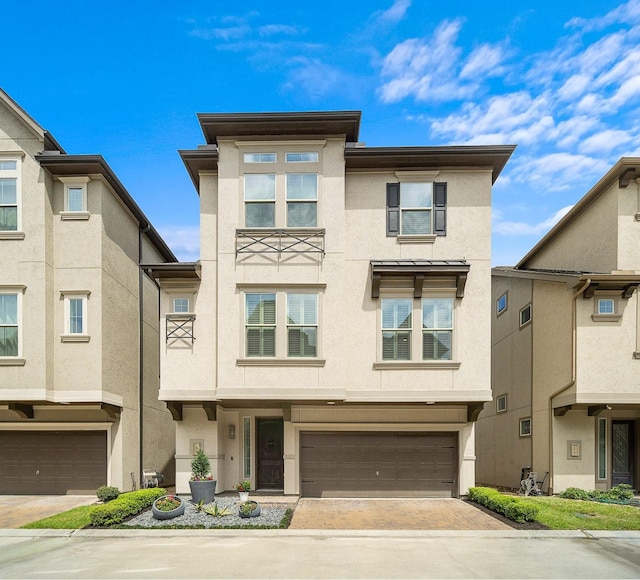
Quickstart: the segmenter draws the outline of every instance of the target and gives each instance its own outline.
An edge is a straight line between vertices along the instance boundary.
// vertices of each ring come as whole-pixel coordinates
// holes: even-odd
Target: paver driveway
[[[298,503],[289,529],[397,530],[503,530],[512,528],[469,504],[457,499],[313,499],[301,498]]]

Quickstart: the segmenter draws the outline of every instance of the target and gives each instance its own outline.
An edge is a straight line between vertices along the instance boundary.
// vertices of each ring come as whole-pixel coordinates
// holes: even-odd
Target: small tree
[[[198,449],[196,454],[191,463],[192,474],[191,481],[199,481],[211,479],[210,473],[211,469],[209,460],[202,449]]]

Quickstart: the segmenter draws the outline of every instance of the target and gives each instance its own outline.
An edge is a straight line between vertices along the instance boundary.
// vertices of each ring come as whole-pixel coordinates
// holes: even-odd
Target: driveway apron
[[[298,503],[289,529],[331,529],[354,530],[511,530],[511,527],[476,508],[458,499],[315,499],[301,498]]]
[[[74,495],[50,496],[26,495],[0,495],[0,528],[18,528],[32,522],[55,515],[81,505],[89,505],[97,502],[95,495],[88,495],[78,496]]]

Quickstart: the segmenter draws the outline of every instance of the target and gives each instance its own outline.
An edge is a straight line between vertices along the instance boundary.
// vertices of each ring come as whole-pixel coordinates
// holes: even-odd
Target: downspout
[[[549,396],[549,490],[548,488],[549,495],[553,495],[554,473],[553,449],[554,445],[553,434],[553,399],[574,385],[576,380],[577,368],[577,332],[576,328],[577,320],[577,299],[586,289],[591,283],[591,278],[588,278],[585,282],[572,296],[572,337],[571,360],[571,378],[569,383]]]
[[[144,422],[143,418],[144,410],[144,321],[143,274],[141,266],[142,262],[142,236],[151,230],[151,226],[147,223],[144,227],[140,226],[138,240],[139,244],[138,253],[139,288],[138,287],[139,303],[139,383],[138,390],[139,418],[139,488],[142,488],[143,481],[144,461],[143,453],[144,451]]]

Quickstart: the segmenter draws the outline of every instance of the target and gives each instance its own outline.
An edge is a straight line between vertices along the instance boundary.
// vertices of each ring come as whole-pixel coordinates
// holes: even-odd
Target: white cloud
[[[563,217],[572,209],[573,205],[569,205],[558,210],[553,215],[541,222],[536,224],[529,224],[524,222],[506,221],[502,221],[502,212],[496,211],[493,212],[493,231],[498,234],[509,236],[536,235],[542,235],[550,229]]]
[[[633,137],[625,131],[612,129],[608,129],[592,135],[580,142],[578,149],[581,153],[606,155],[620,146],[632,141]]]
[[[587,19],[576,17],[570,20],[565,26],[569,28],[579,28],[585,31],[589,31],[601,29],[615,23],[636,23],[640,22],[640,0],[630,0],[630,1],[617,7],[609,12],[605,16],[591,19]]]
[[[283,86],[283,92],[303,92],[312,99],[317,99],[334,93],[347,94],[352,90],[357,90],[358,84],[348,75],[340,69],[326,64],[318,59],[303,57],[298,57],[294,59],[289,59],[288,63],[292,68],[288,75],[287,81]]]
[[[610,167],[610,163],[606,160],[585,155],[562,152],[556,152],[536,157],[527,157],[513,163],[509,172],[516,183],[526,183],[541,194],[545,194],[564,190],[577,185],[582,185],[604,174]]]
[[[156,227],[160,234],[180,261],[189,262],[198,261],[200,254],[200,248],[199,244],[200,240],[199,227],[192,226],[168,225]]]
[[[459,79],[474,79],[483,76],[498,76],[504,72],[505,68],[501,65],[505,59],[505,55],[503,47],[496,45],[483,44],[475,49],[468,58],[459,75]]]
[[[383,22],[396,23],[402,20],[406,15],[407,11],[411,4],[411,0],[395,0],[392,6],[386,10],[375,13],[373,17],[376,21]]]
[[[258,27],[257,31],[260,36],[271,36],[280,34],[291,35],[296,35],[300,33],[297,27],[288,25],[276,24],[271,24]]]
[[[251,28],[247,25],[240,25],[231,27],[206,29],[198,28],[190,32],[190,35],[205,40],[219,39],[224,41],[241,39],[251,33]]]

